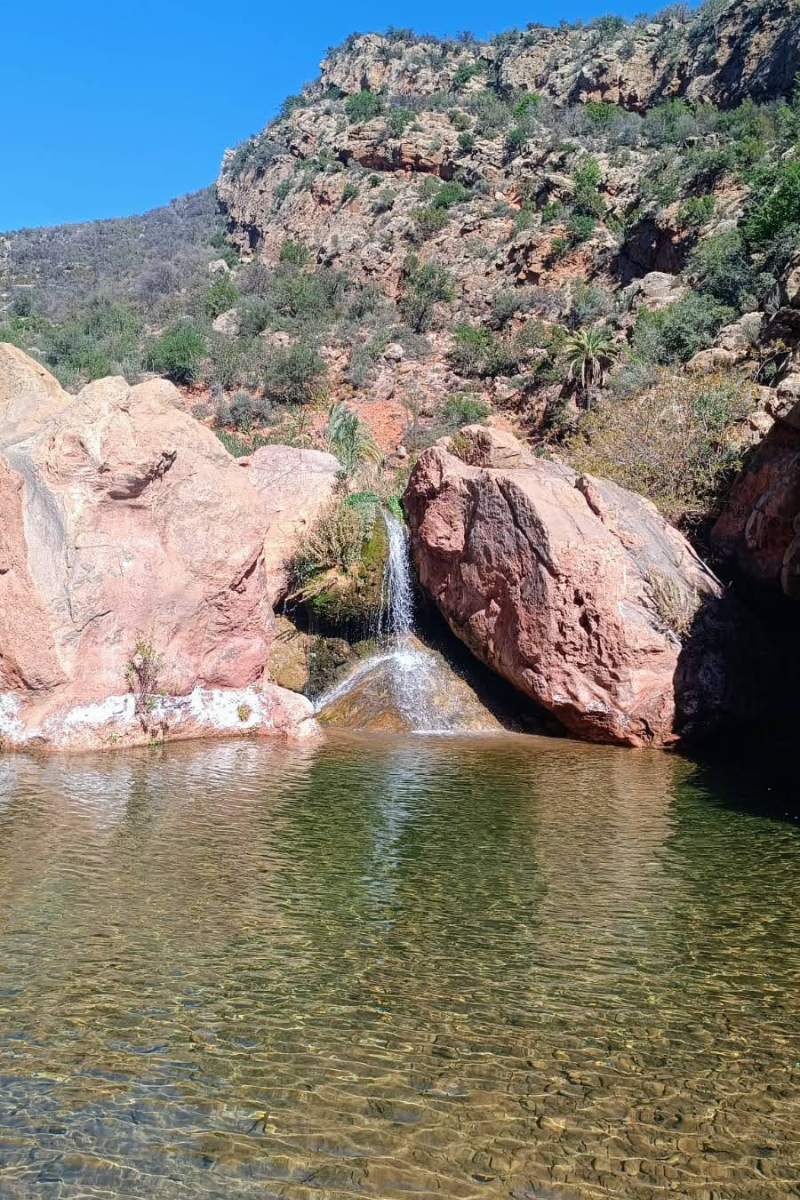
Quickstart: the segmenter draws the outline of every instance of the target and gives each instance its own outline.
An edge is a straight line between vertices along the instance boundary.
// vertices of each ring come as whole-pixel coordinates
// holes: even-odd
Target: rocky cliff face
[[[753,376],[779,340],[797,351],[800,329],[775,312],[784,304],[769,288],[785,266],[788,243],[777,247],[768,221],[757,237],[750,216],[783,170],[791,174],[798,152],[789,100],[800,64],[800,23],[797,2],[708,0],[694,14],[676,10],[651,22],[603,18],[585,27],[533,27],[499,36],[491,44],[438,41],[401,33],[355,35],[323,60],[319,79],[285,104],[283,112],[262,134],[227,154],[216,186],[231,238],[243,256],[283,270],[286,245],[302,246],[317,270],[333,269],[401,304],[397,320],[418,321],[420,270],[446,268],[448,286],[431,295],[423,324],[428,351],[390,362],[373,353],[375,340],[351,327],[323,333],[331,387],[338,394],[413,405],[417,396],[430,404],[466,388],[521,418],[537,438],[577,404],[574,381],[560,360],[564,330],[603,329],[612,344],[608,363],[624,363],[634,342],[651,366],[687,363],[699,373],[737,368]],[[647,348],[642,316],[664,312],[692,331],[666,347]],[[677,302],[692,303],[695,288],[709,300],[704,313],[678,317]],[[769,417],[759,417],[755,432],[768,428]]]
[[[630,24],[607,17],[586,27],[553,29],[542,25],[505,35],[490,45],[372,34],[354,36],[323,60],[320,77],[259,137],[227,155],[216,188],[233,237],[242,249],[276,257],[284,238],[298,237],[311,243],[320,262],[345,264],[364,278],[398,282],[421,175],[461,179],[480,192],[436,242],[462,284],[466,303],[476,311],[487,306],[499,285],[517,282],[542,283],[548,278],[546,247],[529,236],[515,239],[487,263],[469,243],[491,245],[508,233],[514,212],[493,211],[490,201],[516,209],[532,193],[544,201],[568,197],[571,187],[567,163],[585,133],[601,133],[600,128],[580,130],[569,108],[604,101],[631,115],[676,98],[726,107],[746,99],[766,101],[789,95],[800,64],[800,13],[795,2],[751,0],[744,5],[711,0],[696,13]],[[612,219],[624,217],[651,156],[635,151],[633,135],[623,162],[599,157]],[[492,110],[492,97],[516,100],[519,133],[513,146],[506,145],[501,112]],[[552,103],[562,113],[557,139],[546,135],[553,116],[537,124],[535,108],[525,110],[525,97]],[[664,246],[657,261],[648,248],[642,270],[680,265],[682,248],[676,244],[671,266]],[[364,94],[383,97],[382,111],[348,109],[347,100]]]

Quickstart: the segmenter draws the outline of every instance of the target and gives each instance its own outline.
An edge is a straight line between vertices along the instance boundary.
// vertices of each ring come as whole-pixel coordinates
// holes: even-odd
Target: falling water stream
[[[332,707],[358,688],[375,687],[390,703],[404,729],[418,733],[445,733],[467,728],[456,705],[452,703],[454,687],[463,691],[467,686],[444,662],[440,656],[424,647],[415,636],[414,587],[406,526],[391,513],[384,512],[388,543],[388,552],[384,578],[380,634],[381,649],[363,662],[345,679],[318,698],[315,708],[318,713],[330,712]],[[497,729],[497,723],[486,714],[485,729]],[[470,705],[469,728],[476,729],[474,708]]]

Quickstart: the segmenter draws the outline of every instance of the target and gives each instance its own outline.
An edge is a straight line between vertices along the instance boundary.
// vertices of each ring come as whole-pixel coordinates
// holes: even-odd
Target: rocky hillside
[[[402,30],[353,36],[327,55],[317,80],[286,100],[278,117],[262,133],[226,154],[215,191],[229,242],[205,228],[187,280],[180,272],[154,297],[135,287],[123,298],[101,278],[97,295],[64,315],[43,314],[20,289],[19,257],[0,336],[36,355],[71,389],[107,372],[167,374],[236,454],[273,441],[328,448],[330,404],[345,405],[395,464],[476,418],[512,426],[543,452],[647,494],[669,518],[696,531],[707,528],[744,456],[800,394],[798,293],[800,240],[800,25],[797,2],[708,0],[696,11],[677,4],[651,19],[598,18],[586,25],[530,26],[481,43],[468,36],[443,41]]]

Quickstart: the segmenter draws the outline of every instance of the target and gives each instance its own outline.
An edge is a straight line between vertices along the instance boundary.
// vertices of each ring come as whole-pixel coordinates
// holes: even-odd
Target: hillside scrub
[[[682,525],[717,511],[727,485],[742,463],[744,441],[738,428],[755,405],[754,389],[747,381],[724,375],[679,378],[664,374],[655,385],[626,398],[620,398],[589,411],[567,445],[568,458],[576,470],[610,478],[623,486],[649,497],[668,518]]]

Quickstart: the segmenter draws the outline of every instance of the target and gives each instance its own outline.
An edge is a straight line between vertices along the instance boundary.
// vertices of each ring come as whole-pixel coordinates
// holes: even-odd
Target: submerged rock
[[[72,399],[31,360],[14,353],[13,397],[0,431],[0,736],[7,745],[83,746],[145,741],[154,736],[182,737],[228,729],[301,730],[311,706],[267,683],[266,666],[274,626],[263,563],[265,517],[256,491],[213,434],[173,406],[173,385],[157,379],[130,388],[123,378],[97,381]],[[138,639],[147,645],[148,673],[137,704],[132,693],[130,666]]]
[[[744,627],[718,579],[648,501],[606,481],[577,476],[567,468],[538,459],[519,468],[499,470],[471,466],[436,446],[420,456],[403,499],[410,523],[412,552],[421,582],[455,632],[480,659],[558,719],[570,732],[587,740],[635,746],[666,746],[683,734],[703,732],[736,711],[738,680],[732,651]]]

